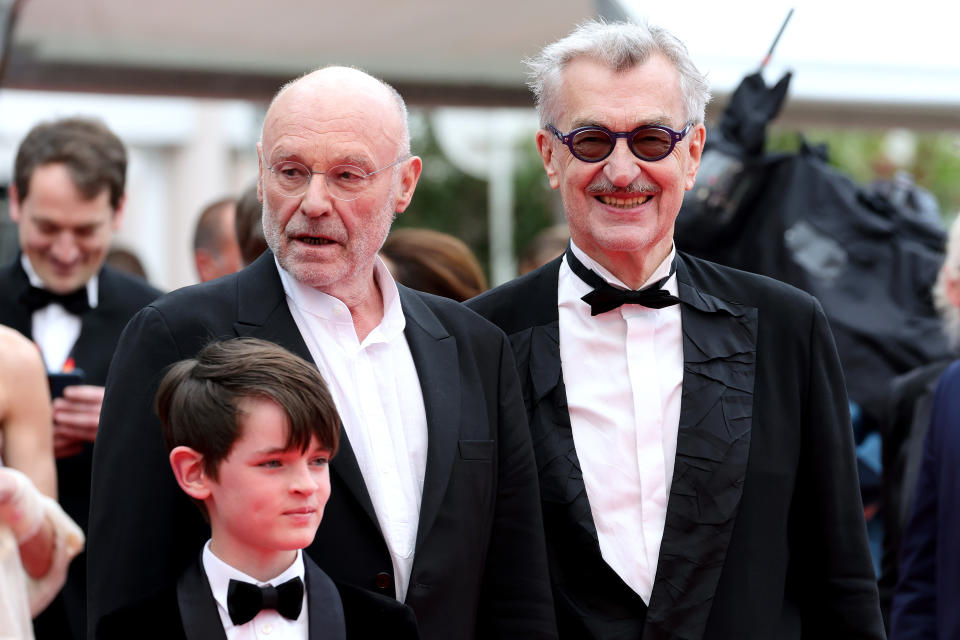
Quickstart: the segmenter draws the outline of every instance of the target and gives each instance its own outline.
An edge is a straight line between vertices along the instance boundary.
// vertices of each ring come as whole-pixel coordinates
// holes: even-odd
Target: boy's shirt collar
[[[304,563],[301,550],[297,550],[296,558],[288,568],[273,579],[266,581],[260,581],[226,563],[215,555],[210,549],[210,539],[203,548],[202,557],[203,568],[209,583],[213,597],[216,602],[221,621],[228,638],[237,637],[231,630],[256,624],[261,617],[267,615],[279,619],[271,622],[275,627],[279,624],[287,623],[301,629],[303,634],[298,636],[306,639],[308,630],[307,609],[308,611],[307,590],[304,590],[304,601],[300,615],[296,621],[288,621],[275,611],[265,611],[244,625],[234,625],[228,613],[227,598],[228,587],[231,579],[259,585],[271,584],[276,585],[298,577],[306,584]],[[280,635],[281,638],[290,636]]]

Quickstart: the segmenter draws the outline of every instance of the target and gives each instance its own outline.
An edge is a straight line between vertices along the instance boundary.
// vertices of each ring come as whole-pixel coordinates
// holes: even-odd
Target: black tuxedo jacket
[[[103,617],[95,635],[98,640],[227,640],[218,610],[200,560],[190,563],[175,585],[162,589],[154,594]],[[305,579],[309,617],[309,640],[340,640],[384,637],[402,640],[415,640],[419,638],[412,610],[394,599],[347,586],[341,590],[308,556],[304,555]]]
[[[104,264],[99,274],[98,305],[82,315],[80,335],[71,352],[78,368],[84,369],[86,383],[101,386],[105,384],[109,364],[123,328],[135,313],[162,293],[145,282]],[[84,555],[72,561],[67,582],[60,597],[50,606],[37,622],[38,639],[49,638],[59,640],[84,637],[85,602],[84,598],[85,586]],[[66,512],[86,531],[89,505],[93,445],[88,443],[78,455],[56,460],[58,480],[58,500]],[[15,329],[32,339],[32,314],[19,300],[30,285],[18,255],[14,261],[0,270],[0,323]],[[64,628],[62,607],[66,607],[72,633]]]
[[[560,361],[557,296],[560,259],[466,303],[506,331],[516,356],[539,470],[550,567],[561,638],[598,639],[769,640],[793,638],[881,638],[883,633],[873,572],[866,540],[844,384],[833,341],[819,303],[809,295],[769,279],[729,269],[680,254],[677,271],[683,334],[684,374],[676,457],[666,521],[649,609],[602,559],[572,434]]]
[[[415,612],[424,639],[491,637],[522,638],[554,637],[555,629],[533,455],[512,354],[503,332],[455,302],[399,287],[407,324],[405,331],[423,391],[428,427],[428,452],[415,557],[406,602]],[[152,405],[159,379],[169,363],[192,356],[210,339],[251,335],[272,341],[311,361],[311,356],[290,313],[272,254],[267,253],[243,271],[205,284],[175,291],[142,310],[125,330],[111,368],[94,463],[90,532],[88,540],[90,622],[174,580],[209,535],[199,513],[175,484]],[[315,540],[307,551],[334,580],[394,596],[391,560],[348,437],[342,432],[340,450],[331,465],[331,495]]]

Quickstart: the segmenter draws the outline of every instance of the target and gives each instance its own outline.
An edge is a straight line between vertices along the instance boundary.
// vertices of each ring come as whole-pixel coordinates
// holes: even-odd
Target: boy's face
[[[285,448],[289,429],[289,420],[284,410],[271,399],[249,398],[241,402],[240,435],[227,456],[219,465],[217,480],[207,479],[209,494],[205,501],[210,517],[213,541],[211,549],[224,561],[240,569],[252,562],[261,565],[292,550],[301,549],[312,543],[330,493],[328,462],[330,451],[313,439],[305,452]]]

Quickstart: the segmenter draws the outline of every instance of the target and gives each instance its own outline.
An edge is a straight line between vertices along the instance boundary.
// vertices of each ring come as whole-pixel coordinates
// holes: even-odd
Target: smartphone
[[[77,369],[69,373],[50,373],[47,375],[50,391],[51,399],[63,396],[64,387],[84,384],[85,376],[83,370]]]

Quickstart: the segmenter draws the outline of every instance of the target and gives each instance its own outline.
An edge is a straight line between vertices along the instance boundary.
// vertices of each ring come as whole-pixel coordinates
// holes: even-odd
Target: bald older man
[[[332,66],[311,73],[280,90],[267,112],[260,143],[258,192],[264,207],[264,231],[270,250],[242,272],[164,296],[133,319],[121,341],[108,384],[95,462],[90,535],[90,629],[95,629],[100,617],[171,582],[194,559],[209,533],[199,513],[179,491],[168,466],[152,402],[160,372],[173,361],[194,355],[210,338],[249,335],[269,339],[314,362],[328,382],[343,420],[344,436],[331,472],[332,495],[309,555],[336,580],[395,597],[414,609],[423,638],[536,638],[556,636],[534,461],[511,350],[502,332],[458,304],[397,285],[377,256],[395,215],[408,207],[421,171],[421,159],[410,155],[405,105],[394,89],[360,71]]]

